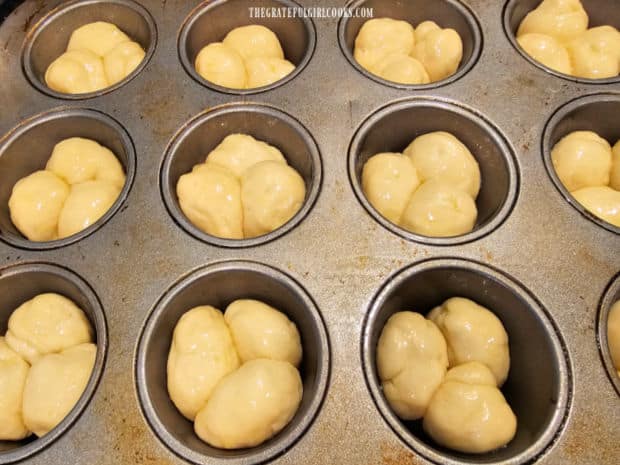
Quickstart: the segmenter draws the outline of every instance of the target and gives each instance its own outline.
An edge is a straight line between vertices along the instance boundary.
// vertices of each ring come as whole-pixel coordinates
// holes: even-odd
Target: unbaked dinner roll
[[[608,325],[607,334],[609,350],[614,367],[620,376],[620,300],[614,304],[610,310],[607,323]]]
[[[612,159],[611,148],[609,143],[592,131],[575,131],[562,138],[553,148],[551,154],[553,166],[561,182],[570,192],[587,187],[594,187],[605,186],[609,184]]]
[[[27,361],[32,364],[45,354],[56,353],[79,344],[91,342],[93,337],[92,328],[84,312],[71,300],[61,295],[53,293],[46,293],[38,295],[19,306],[10,316],[6,336],[6,342],[11,348]]]
[[[256,57],[269,57],[283,59],[284,55],[280,42],[275,33],[265,26],[259,25],[249,25],[235,28],[228,33],[222,42],[226,46],[231,48],[238,52],[245,60]]]
[[[363,24],[358,33],[355,40],[354,56],[356,61],[363,67],[368,70],[373,71],[371,69],[375,63],[385,56],[391,53],[401,53],[405,55],[410,55],[413,50],[414,44],[414,29],[407,21],[396,20],[389,18],[375,18],[367,21]]]
[[[285,59],[273,57],[252,57],[245,61],[246,70],[248,78],[247,83],[247,88],[254,88],[266,86],[283,78],[295,70],[295,65]]]
[[[230,170],[218,164],[209,162],[194,166],[192,171],[181,176],[177,184],[177,192],[180,208],[192,223],[203,231],[214,236],[225,238],[238,239],[243,238],[243,215],[241,201],[241,187],[239,181]]]
[[[369,158],[363,166],[362,175],[362,184],[363,190],[368,200],[375,209],[384,217],[395,224],[399,223],[403,212],[413,193],[418,187],[420,183],[416,170],[409,158],[398,153],[380,153]]]
[[[101,57],[105,55],[118,45],[124,42],[129,42],[131,39],[115,25],[107,22],[99,21],[86,24],[74,30],[71,35],[67,48],[68,51],[77,50],[87,50]]]
[[[145,57],[145,52],[139,44],[132,41],[120,43],[103,56],[103,63],[108,85],[113,85],[122,80],[134,71],[138,67]]]
[[[73,50],[64,53],[54,60],[47,69],[45,75],[45,82],[51,89],[62,93],[75,94],[94,92],[108,87],[108,83],[102,58],[88,50]]]
[[[597,187],[587,187],[571,192],[572,196],[591,213],[609,223],[620,228],[620,191],[615,190],[607,186],[599,186]]]
[[[11,440],[20,440],[30,435],[30,432],[23,422],[22,407],[23,392],[29,369],[28,363],[9,347],[5,341],[4,337],[0,337],[0,441]]]
[[[295,367],[287,362],[265,359],[256,359],[245,363],[238,369],[222,379],[213,392],[205,407],[198,413],[194,425],[195,431],[200,438],[212,446],[227,449],[247,448],[257,446],[281,431],[293,417],[302,399],[303,387],[299,373]]]
[[[229,328],[242,364],[258,358],[285,361],[297,367],[302,359],[302,349],[300,336],[296,326],[285,314],[262,302],[251,299],[242,299],[232,302],[226,309],[224,318]]]
[[[581,3],[580,0],[543,0],[536,9],[528,13],[521,23],[517,32],[517,36],[529,33],[538,33],[552,36],[562,42],[570,40],[583,32],[587,29],[589,20],[588,16]]]
[[[433,179],[425,182],[415,191],[403,213],[401,220],[401,226],[408,230],[421,235],[432,237],[452,237],[468,233],[474,228],[477,216],[477,208],[475,203],[468,193],[444,181]]]
[[[230,331],[221,312],[213,307],[209,306],[198,306],[184,313],[175,326],[167,363],[167,382],[168,392],[172,401],[182,414],[190,420],[194,420],[199,410],[203,408],[222,378],[238,368],[240,363]]]
[[[71,347],[59,353],[48,354],[35,361],[28,374],[25,385],[23,396],[23,411],[24,421],[28,429],[40,437],[46,434],[61,422],[73,408],[83,393],[88,383],[94,366],[96,355],[96,345],[89,343]]]
[[[454,450],[467,453],[483,453],[492,451],[509,443],[515,435],[517,424],[516,417],[501,392],[495,385],[495,380],[485,365],[477,362],[470,362],[449,370],[444,381],[435,393],[426,411],[423,423],[424,430],[439,444]]]
[[[371,72],[384,79],[403,84],[426,84],[430,82],[430,78],[426,70],[420,61],[408,55],[398,52],[385,55],[374,63],[370,69]]]
[[[442,29],[435,23],[431,21],[426,21],[417,26],[415,33],[415,45],[411,55],[421,62],[430,77],[431,82],[439,81],[448,77],[455,73],[461,61],[463,53],[463,46],[462,41],[458,33],[453,29],[448,28]]]
[[[207,80],[215,84],[234,89],[242,89],[246,87],[247,81],[247,74],[245,65],[242,56],[235,50],[219,42],[209,44],[201,49],[195,60],[195,67],[198,74]]]
[[[589,29],[571,41],[567,43],[567,48],[571,58],[573,66],[573,75],[580,77],[594,79],[599,79],[615,77],[620,73],[620,32],[612,26],[601,26]]]
[[[548,67],[556,71],[566,74],[571,75],[573,71],[569,54],[565,46],[555,38],[549,35],[537,33],[528,33],[522,35],[517,38],[517,42],[525,52],[535,60]]]
[[[612,150],[612,166],[610,174],[610,187],[620,192],[620,140],[618,140],[614,146]]]
[[[405,311],[393,314],[388,320],[381,333],[377,346],[377,367],[384,394],[397,415],[404,420],[414,420],[422,417],[434,393],[442,382],[448,366],[446,343],[441,333],[435,324],[418,313]]]

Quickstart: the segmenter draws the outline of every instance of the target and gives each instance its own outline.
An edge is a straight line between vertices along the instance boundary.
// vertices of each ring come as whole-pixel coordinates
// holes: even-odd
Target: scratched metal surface
[[[337,19],[315,19],[317,47],[307,68],[286,85],[267,92],[248,96],[225,95],[201,86],[184,71],[177,56],[177,35],[182,21],[197,2],[174,0],[141,0],[156,21],[159,38],[153,58],[140,75],[113,93],[83,101],[66,101],[43,95],[30,85],[20,69],[20,52],[26,30],[59,2],[54,0],[27,0],[0,25],[0,133],[5,133],[28,116],[63,105],[98,109],[116,118],[132,136],[137,152],[137,175],[125,205],[107,224],[80,242],[54,250],[37,252],[17,249],[0,242],[0,257],[4,266],[30,261],[54,262],[70,268],[93,286],[103,305],[109,329],[109,349],[103,375],[94,397],[76,424],[52,445],[29,459],[27,464],[169,464],[184,463],[156,438],[141,414],[135,389],[133,363],[138,334],[147,314],[162,293],[190,270],[222,259],[252,259],[282,269],[298,280],[315,300],[325,320],[331,344],[331,377],[327,395],[316,421],[295,446],[273,462],[279,464],[421,464],[430,463],[404,445],[382,419],[365,385],[360,356],[362,322],[372,297],[388,276],[407,264],[434,257],[458,257],[483,262],[503,270],[527,287],[552,315],[567,346],[572,374],[572,400],[566,423],[552,447],[538,460],[543,464],[616,464],[620,455],[620,402],[601,361],[595,333],[597,310],[602,294],[620,267],[620,236],[589,221],[566,202],[547,176],[541,154],[542,130],[555,109],[577,96],[599,92],[620,93],[620,84],[596,85],[571,82],[549,74],[525,61],[511,46],[502,29],[503,0],[467,0],[483,28],[483,53],[472,70],[458,81],[439,88],[414,92],[384,86],[361,75],[347,62],[337,43]],[[356,129],[367,116],[386,103],[414,95],[447,98],[475,109],[498,126],[516,153],[520,180],[517,203],[505,222],[491,234],[467,244],[455,246],[428,246],[406,240],[386,230],[370,217],[354,196],[347,174],[347,149]],[[165,146],[177,129],[198,112],[219,104],[241,101],[269,103],[297,117],[315,137],[323,158],[323,182],[318,201],[304,221],[287,235],[264,245],[242,249],[223,249],[195,240],[173,221],[164,205],[157,181]],[[300,2],[306,5],[339,6],[344,2],[324,0]],[[608,0],[609,8],[618,7],[617,0]]]

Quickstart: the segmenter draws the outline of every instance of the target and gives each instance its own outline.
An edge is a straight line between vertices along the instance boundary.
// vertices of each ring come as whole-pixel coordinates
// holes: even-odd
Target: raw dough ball
[[[199,410],[203,408],[218,384],[224,377],[239,367],[239,359],[228,327],[221,312],[210,306],[199,306],[188,311],[181,317],[175,327],[167,364],[167,384],[170,397],[174,404],[187,419],[194,420]]]
[[[3,337],[0,337],[0,440],[20,440],[28,436],[30,432],[24,423],[22,413],[22,400],[24,387],[29,368],[29,365],[15,352],[8,346]]]
[[[451,134],[443,131],[438,131],[425,134],[418,137],[405,149],[404,154],[410,158],[417,171],[421,181],[434,180],[442,181],[469,194],[474,200],[477,196],[480,188],[480,171],[478,163],[469,150],[461,141]]]
[[[399,52],[395,52],[384,56],[376,62],[371,68],[371,72],[384,79],[395,82],[405,84],[426,84],[430,82],[429,75],[420,61],[408,55]]]
[[[46,434],[60,423],[70,412],[78,401],[88,384],[96,358],[96,348],[94,344],[87,343],[75,346],[56,354],[48,354],[36,361],[31,367],[26,380],[23,396],[23,413],[25,425],[39,437]]]
[[[43,293],[23,303],[10,315],[6,337],[6,342],[16,352],[27,361],[32,364],[45,355],[58,352],[83,343],[91,342],[93,334],[89,321],[83,311],[70,299],[55,293]]]
[[[607,336],[609,349],[612,361],[616,370],[620,372],[620,301],[617,301],[610,310],[608,318],[608,331]]]
[[[241,202],[241,187],[239,182],[232,172],[226,168],[217,164],[209,162],[195,166],[191,172],[180,177],[177,186],[177,192],[180,208],[192,223],[201,230],[216,237],[239,239],[243,239],[243,216]]]
[[[74,30],[71,36],[67,47],[67,51],[80,50],[87,50],[101,57],[103,57],[119,44],[131,41],[131,39],[115,25],[107,22],[98,21],[84,25]]]
[[[120,192],[119,188],[115,185],[105,181],[87,181],[82,183],[73,185],[69,194],[60,213],[58,221],[58,234],[59,238],[69,237],[87,228],[96,222],[107,213],[118,197]]]
[[[539,33],[553,36],[561,42],[565,42],[574,38],[586,30],[588,25],[588,16],[581,3],[580,0],[543,0],[538,7],[529,13],[520,24],[517,34],[519,36],[529,33]]]
[[[71,94],[77,94],[93,92],[106,88],[109,85],[106,77],[103,62],[101,57],[87,50],[72,50],[64,53],[51,63],[47,69],[45,75],[45,82],[52,89],[59,92]]]
[[[285,59],[270,57],[254,57],[246,60],[245,64],[246,66],[248,79],[247,84],[247,88],[254,88],[266,86],[282,79],[289,74],[295,69],[295,65]]]
[[[198,74],[207,80],[221,86],[236,89],[242,89],[246,87],[247,75],[243,59],[237,51],[221,43],[217,42],[208,45],[201,49],[195,60],[195,67]]]
[[[55,145],[51,156],[46,165],[46,170],[51,171],[71,185],[93,180],[106,181],[117,186],[120,191],[125,183],[125,175],[122,165],[114,154],[107,148],[92,140],[78,137],[74,137],[63,140]]]
[[[243,208],[243,230],[246,238],[260,236],[268,233],[277,229],[289,221],[299,210],[304,202],[306,190],[303,178],[291,167],[280,162],[272,161],[264,161],[254,165],[245,172],[241,181],[241,196]]]
[[[433,237],[451,237],[461,235],[471,231],[474,227],[477,216],[477,210],[476,205],[470,196],[465,192],[445,182],[437,180],[429,180],[421,185],[414,193],[402,216],[401,226],[408,230],[418,234]]]
[[[428,73],[432,82],[438,81],[447,78],[456,72],[461,61],[463,52],[463,46],[462,41],[458,33],[453,29],[442,29],[430,20],[421,24],[422,28],[418,27],[415,34],[415,46],[412,53],[413,57],[420,61]]]
[[[575,131],[562,138],[552,149],[551,155],[554,168],[562,184],[571,192],[586,187],[603,186],[609,184],[612,157],[610,144],[592,131]]]
[[[240,178],[248,168],[262,161],[276,161],[286,165],[286,161],[280,150],[262,141],[260,141],[249,135],[241,134],[230,134],[207,156],[208,163],[215,163],[228,169],[236,176]]]
[[[284,55],[281,45],[276,34],[266,27],[259,25],[247,25],[249,26],[238,27],[230,31],[223,40],[223,44],[237,51],[245,60],[255,57],[269,57],[283,59]]]
[[[145,53],[141,46],[135,42],[131,41],[121,43],[116,46],[105,55],[103,57],[104,68],[108,83],[108,85],[113,85],[125,78],[137,68],[145,57]]]
[[[444,382],[435,393],[426,412],[423,423],[424,430],[438,443],[451,449],[467,453],[485,453],[496,449],[510,442],[516,433],[516,417],[500,391],[491,381],[492,375],[484,365],[473,362],[449,370]],[[456,369],[460,373],[453,373]]]
[[[615,77],[620,73],[620,32],[613,27],[609,26],[600,26],[588,30],[567,44],[567,48],[572,60],[573,66],[573,72],[575,76],[593,79],[599,79]]]
[[[614,146],[612,152],[612,166],[610,176],[610,187],[620,192],[620,139]]]
[[[486,365],[494,375],[498,386],[502,385],[507,378],[510,366],[510,357],[508,343],[508,336],[500,320],[489,310],[466,298],[456,297],[447,300],[440,306],[432,310],[428,316],[439,328],[447,341],[449,362],[451,367],[468,362],[477,361]]]
[[[414,420],[422,417],[434,393],[442,382],[448,366],[446,343],[441,333],[435,324],[418,313],[405,311],[396,313],[391,316],[383,329],[377,345],[377,367],[384,394],[391,406],[399,417],[406,420]]]
[[[11,219],[19,231],[31,241],[49,241],[58,239],[57,228],[59,215],[65,201],[69,194],[70,188],[63,180],[51,172],[43,170],[33,173],[19,180],[14,186],[8,203]]]
[[[529,33],[521,35],[517,38],[517,42],[530,57],[542,64],[556,71],[569,75],[573,73],[570,57],[568,52],[564,45],[552,36],[538,33]]]
[[[212,446],[227,449],[237,449],[257,446],[281,431],[293,417],[302,398],[303,387],[299,373],[295,367],[287,362],[263,359],[256,359],[246,363],[220,381],[206,405],[197,415],[194,427],[198,436]]]
[[[420,183],[416,170],[409,158],[397,153],[380,153],[372,157],[365,162],[362,172],[362,185],[364,193],[371,204],[380,214],[393,223],[398,224],[405,209],[413,193]]]
[[[302,348],[299,333],[295,324],[283,313],[260,301],[248,299],[243,299],[235,301],[228,306],[224,315],[225,320],[229,327],[242,363],[258,358],[286,361],[295,366],[299,366],[302,356]]]
[[[598,187],[588,187],[571,192],[572,196],[591,213],[609,223],[620,228],[620,192],[606,186],[600,186]]]
[[[370,70],[375,63],[386,55],[392,53],[400,53],[408,55],[412,52],[414,44],[414,30],[412,26],[405,21],[390,19],[392,18],[375,18],[365,22],[360,29],[355,39],[354,56],[357,62],[365,69]]]

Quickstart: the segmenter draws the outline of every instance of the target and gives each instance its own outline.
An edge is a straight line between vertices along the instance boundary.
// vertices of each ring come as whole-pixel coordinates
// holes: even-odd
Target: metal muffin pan
[[[44,251],[22,245],[0,242],[0,258],[8,268],[31,262],[55,263],[82,277],[97,292],[110,329],[105,372],[78,420],[52,443],[27,459],[28,464],[169,464],[226,462],[294,464],[385,464],[474,463],[615,464],[620,453],[620,402],[602,359],[599,315],[605,315],[604,295],[620,268],[620,235],[580,214],[558,191],[545,167],[544,130],[558,110],[581,96],[600,103],[620,95],[618,82],[597,83],[563,79],[526,61],[512,45],[504,26],[505,2],[487,0],[431,2],[420,0],[381,3],[376,12],[397,17],[409,10],[412,24],[423,20],[414,12],[431,11],[433,2],[470,13],[460,24],[477,24],[480,50],[474,50],[460,77],[435,87],[399,88],[366,76],[348,60],[339,26],[361,24],[358,19],[320,18],[309,20],[317,38],[307,64],[288,82],[249,96],[220,91],[197,81],[184,68],[179,52],[180,36],[189,16],[203,7],[184,0],[145,0],[139,2],[154,21],[157,38],[153,55],[137,75],[112,91],[77,100],[38,91],[22,69],[24,46],[33,27],[61,2],[25,0],[0,26],[0,134],[6,134],[32,117],[62,107],[81,112],[88,108],[113,119],[125,130],[135,150],[135,177],[130,190],[105,225],[70,243]],[[158,424],[183,424],[155,419],[148,407],[166,404],[164,387],[159,385],[157,399],[143,396],[147,377],[141,378],[140,361],[156,353],[143,350],[146,330],[174,288],[198,275],[239,262],[269,269],[300,287],[321,316],[329,346],[329,358],[320,373],[329,373],[325,395],[318,393],[316,411],[300,412],[299,422],[260,448],[225,459],[197,442],[189,426],[168,426],[188,455],[169,445]],[[469,270],[465,292],[494,308],[507,326],[515,344],[524,344],[523,331],[533,331],[523,352],[513,348],[513,371],[506,391],[521,419],[519,441],[489,456],[460,456],[435,446],[418,431],[396,426],[380,403],[380,391],[370,383],[373,367],[366,360],[369,322],[379,295],[412,271],[434,265]],[[244,125],[278,144],[291,164],[304,159],[305,143],[319,158],[321,178],[315,203],[295,226],[267,242],[232,248],[187,232],[169,212],[162,182],[169,150],[194,123],[216,112],[239,107],[265,109],[263,123],[274,113],[293,123],[289,138],[268,129],[254,113]],[[364,125],[389,109],[420,106],[449,110],[445,120],[454,132],[463,123],[473,148],[486,147],[481,156],[500,164],[482,178],[502,200],[496,225],[470,240],[441,244],[389,230],[373,216],[356,193],[350,151],[361,132],[374,127]],[[374,136],[383,143],[399,145],[429,123],[412,117],[409,123],[396,120]],[[157,341],[160,362],[147,365],[161,380],[166,341]],[[299,1],[306,7],[344,7],[344,1]],[[591,14],[610,21],[615,12],[589,10],[606,2],[583,2]],[[203,296],[224,303],[229,297],[205,285]],[[255,22],[237,8],[232,26]],[[293,32],[301,29],[280,18],[273,25]],[[96,10],[104,20],[112,7],[98,0]],[[434,292],[458,292],[441,279]],[[401,305],[426,311],[430,305],[407,301]],[[37,158],[29,148],[23,157],[25,167]],[[0,164],[6,152],[6,137],[0,141]],[[225,9],[228,2],[214,1],[208,4]],[[172,319],[159,328],[169,335]],[[12,460],[6,453],[0,453],[0,463]],[[219,141],[205,137],[204,148]],[[84,131],[84,123],[75,123],[75,132]],[[253,7],[274,3],[253,1]],[[244,294],[242,281],[232,278]],[[505,298],[510,304],[495,306]]]

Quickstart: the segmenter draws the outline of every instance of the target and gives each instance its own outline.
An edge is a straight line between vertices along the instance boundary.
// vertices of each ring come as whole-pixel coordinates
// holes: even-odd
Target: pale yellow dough
[[[89,381],[96,358],[96,348],[94,344],[86,343],[69,348],[59,353],[45,355],[35,362],[30,369],[26,381],[23,396],[23,415],[26,426],[39,437],[46,434],[60,423],[74,407],[83,393]]]
[[[382,384],[383,391],[389,403],[399,417],[406,420],[415,420],[422,417],[436,390],[442,382],[448,366],[446,342],[436,325],[418,313],[405,311],[396,313],[390,317],[382,331],[377,346],[377,368]]]
[[[612,160],[611,147],[607,141],[591,131],[575,131],[562,138],[553,148],[551,154],[553,166],[562,184],[571,192],[582,188],[604,186],[609,184]]]
[[[405,84],[426,84],[430,82],[429,76],[426,70],[420,61],[408,55],[398,52],[385,55],[373,64],[371,68],[371,72],[384,79],[394,82]]]
[[[452,237],[468,233],[474,228],[477,216],[477,208],[475,203],[468,193],[455,187],[451,184],[438,180],[430,180],[425,182],[415,191],[402,216],[401,226],[408,230],[421,235],[432,237]]]
[[[243,215],[241,201],[241,186],[239,181],[231,171],[219,164],[207,162],[203,164],[196,165],[191,172],[180,177],[177,186],[177,194],[180,206],[183,212],[193,224],[208,234],[224,238],[239,239],[243,238]]]
[[[8,346],[3,337],[0,337],[0,440],[20,440],[30,435],[30,432],[24,423],[22,412],[22,406],[23,392],[29,369],[29,364]]]
[[[572,60],[573,68],[573,72],[575,76],[593,79],[599,79],[615,77],[620,74],[620,32],[612,26],[600,26],[589,29],[571,41],[567,43],[567,48]]]
[[[490,369],[494,376],[498,386],[502,385],[507,378],[510,366],[510,357],[508,343],[508,336],[501,321],[489,310],[466,298],[457,297],[446,300],[441,306],[434,308],[427,317],[437,325],[445,337],[447,343],[450,368],[464,363],[476,361],[484,364]]]
[[[618,140],[614,146],[612,150],[612,166],[610,174],[610,187],[620,192],[620,140]]]
[[[420,183],[417,172],[410,159],[398,153],[380,153],[367,160],[363,167],[362,174],[362,184],[363,190],[369,202],[380,214],[393,223],[398,224],[405,209],[413,193],[418,187]]]
[[[521,23],[516,36],[520,36],[529,33],[538,33],[552,36],[562,42],[568,41],[585,31],[588,26],[589,18],[580,1],[581,0],[543,0],[536,9],[528,13]]]
[[[88,50],[72,50],[64,53],[52,62],[47,69],[45,75],[46,84],[53,90],[64,93],[75,94],[94,92],[105,88],[109,85],[105,74],[105,70],[102,58]]]
[[[250,299],[240,299],[230,304],[225,311],[224,318],[230,330],[242,364],[255,359],[267,359],[285,361],[297,367],[302,359],[302,347],[299,333],[295,324],[289,320],[285,314],[262,302]]]
[[[122,80],[134,71],[138,67],[145,57],[145,53],[141,46],[135,42],[124,42],[119,44],[103,56],[103,63],[108,85],[113,85]]]
[[[572,196],[591,213],[609,223],[620,228],[620,191],[615,190],[607,186],[599,186],[597,187],[590,187],[584,188],[571,192]]]
[[[610,310],[607,323],[608,325],[607,332],[608,344],[609,350],[613,364],[616,370],[620,372],[620,301],[616,301]]]
[[[101,57],[107,54],[118,45],[124,42],[129,42],[131,39],[115,25],[107,22],[99,21],[86,24],[74,30],[70,38],[67,48],[68,51],[77,50],[87,50]]]
[[[255,359],[244,364],[237,370],[223,378],[213,392],[205,407],[198,413],[194,426],[197,435],[203,440],[213,446],[225,449],[233,449],[253,447],[262,443],[283,429],[293,417],[301,401],[303,388],[299,373],[295,367],[287,362],[264,359]]]
[[[535,60],[552,69],[559,72],[570,75],[573,73],[570,56],[565,46],[552,36],[538,33],[527,33],[518,37],[517,41],[524,51]]]
[[[409,146],[404,150],[404,154],[410,158],[414,165],[421,181],[435,180],[444,182],[455,188],[467,192],[474,200],[480,191],[481,177],[478,163],[469,150],[461,141],[451,134],[443,131],[438,131],[422,135],[413,140]]]
[[[228,327],[221,312],[210,306],[199,306],[188,311],[181,317],[175,327],[167,364],[167,382],[168,392],[172,401],[182,414],[190,420],[194,420],[199,410],[203,408],[221,379],[239,367],[240,362]]]
[[[489,452],[503,446],[511,441],[516,432],[517,423],[515,415],[499,389],[495,386],[493,376],[485,366],[475,361],[450,369],[445,380],[435,393],[426,411],[423,423],[424,430],[439,444],[454,450],[467,453],[482,453]]]
[[[82,343],[92,342],[93,334],[91,326],[84,312],[71,300],[61,295],[53,293],[43,293],[25,302],[13,311],[9,319],[6,340],[7,344],[25,360],[32,364],[45,355],[58,352]]]
[[[244,60],[257,57],[266,57],[284,59],[284,54],[278,38],[275,33],[265,26],[259,25],[249,25],[236,28],[230,31],[223,40],[223,44],[233,49],[242,56]]]
[[[254,88],[266,86],[278,81],[288,75],[295,69],[295,65],[285,59],[272,57],[253,57],[247,59],[245,63],[248,78],[247,85],[248,88]]]
[[[35,172],[19,180],[14,186],[8,204],[12,221],[19,231],[28,239],[34,241],[49,241],[58,239],[58,218],[70,190],[69,185],[53,173],[49,171],[44,170]]]
[[[209,44],[201,49],[195,60],[195,67],[198,74],[207,80],[221,86],[236,89],[241,89],[246,88],[247,80],[247,74],[245,65],[242,56],[235,50],[219,42]]]
[[[442,29],[438,25],[431,21],[427,21],[419,25],[415,32],[415,46],[411,55],[420,61],[426,70],[430,78],[431,82],[439,81],[448,77],[455,73],[461,61],[463,53],[463,45],[459,34],[453,29]]]
[[[393,53],[400,53],[406,55],[410,55],[414,46],[414,28],[407,21],[396,20],[389,18],[376,18],[367,21],[363,24],[358,33],[355,40],[354,57],[359,64],[366,69],[372,72],[373,65],[386,55]]]
[[[304,202],[306,190],[304,180],[295,169],[285,164],[274,161],[264,161],[255,164],[244,173],[241,180],[241,197],[243,208],[243,225],[244,237],[254,237],[266,234],[277,229],[289,221],[299,210]]]

